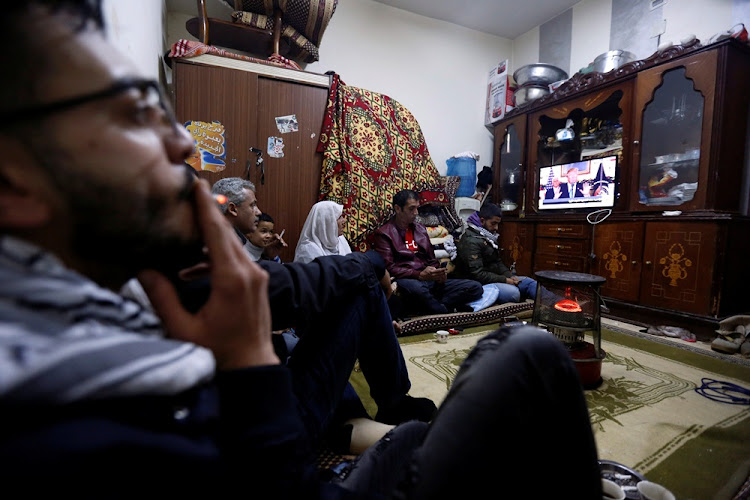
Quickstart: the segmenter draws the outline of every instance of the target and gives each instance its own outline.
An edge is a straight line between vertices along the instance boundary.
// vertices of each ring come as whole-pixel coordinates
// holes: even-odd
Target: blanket
[[[439,174],[430,156],[419,125],[413,115],[403,105],[387,96],[359,88],[348,86],[334,73],[317,151],[323,153],[320,193],[320,200],[331,200],[343,205],[347,221],[344,235],[353,247],[364,251],[367,247],[365,238],[389,219],[393,212],[391,204],[394,194],[403,189],[422,191],[443,188]]]

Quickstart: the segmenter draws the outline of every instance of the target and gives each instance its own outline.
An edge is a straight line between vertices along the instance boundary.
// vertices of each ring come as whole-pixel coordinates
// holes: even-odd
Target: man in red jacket
[[[469,310],[467,304],[481,298],[483,289],[480,283],[473,280],[448,278],[448,269],[441,266],[436,257],[425,227],[414,220],[418,214],[419,201],[417,193],[411,190],[402,190],[395,195],[393,201],[395,215],[374,233],[374,249],[385,259],[387,271],[396,279],[406,313],[417,313],[435,314],[451,312],[455,310]]]

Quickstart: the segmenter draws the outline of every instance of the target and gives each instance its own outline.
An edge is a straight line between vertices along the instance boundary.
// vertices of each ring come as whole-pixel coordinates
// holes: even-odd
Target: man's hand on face
[[[173,286],[165,276],[153,270],[144,271],[138,276],[157,313],[161,318],[170,337],[204,346],[213,352],[218,368],[224,370],[275,364],[280,362],[274,351],[271,339],[271,317],[268,296],[268,274],[252,261],[248,253],[244,250],[229,223],[217,208],[205,181],[198,181],[195,190],[195,206],[199,228],[206,244],[211,280],[211,293],[208,300],[194,315],[184,309]]]

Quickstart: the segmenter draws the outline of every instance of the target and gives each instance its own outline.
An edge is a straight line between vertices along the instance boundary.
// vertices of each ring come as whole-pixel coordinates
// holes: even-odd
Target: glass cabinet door
[[[640,72],[637,77],[635,102],[634,131],[635,144],[640,146],[634,147],[632,185],[630,209],[634,211],[692,210],[710,208],[705,205],[710,180],[709,169],[712,124],[715,102],[717,59],[716,51],[707,51]]]
[[[685,67],[678,67],[663,74],[663,84],[653,93],[653,99],[644,109],[642,119],[642,136],[638,187],[639,203],[648,206],[679,206],[692,200],[699,185],[699,162],[701,155],[702,115],[704,108],[704,97],[695,89],[692,81],[685,76]]]
[[[503,211],[507,213],[522,213],[524,209],[524,172],[523,168],[525,147],[526,117],[522,116],[500,124],[495,129],[495,183],[497,190],[493,198]]]

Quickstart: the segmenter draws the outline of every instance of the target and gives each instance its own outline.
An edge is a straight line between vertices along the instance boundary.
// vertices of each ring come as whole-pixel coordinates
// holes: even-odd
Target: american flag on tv
[[[547,189],[551,189],[553,187],[552,182],[554,177],[553,172],[554,169],[552,168],[549,169],[549,174],[546,187]]]

